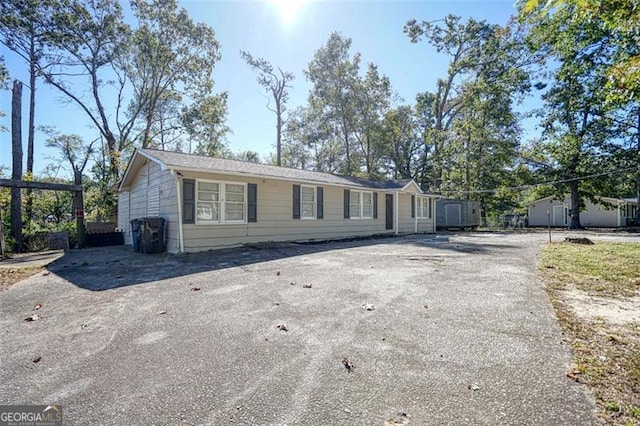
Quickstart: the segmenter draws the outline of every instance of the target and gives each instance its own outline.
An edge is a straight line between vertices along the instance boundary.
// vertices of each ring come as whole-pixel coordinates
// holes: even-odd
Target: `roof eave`
[[[128,164],[119,186],[118,187],[118,191],[122,191],[129,186],[128,180],[132,175],[134,168],[135,163],[139,156],[143,157],[158,164],[162,170],[166,170],[168,168],[167,164],[149,154],[140,148],[136,148],[133,154],[129,160]]]
[[[353,184],[354,185],[316,180],[281,177],[265,174],[228,171],[217,171],[206,168],[188,167],[172,164],[167,164],[166,166],[168,170],[182,171],[200,173],[218,174],[245,177],[252,177],[262,179],[268,179],[281,181],[296,182],[312,185],[326,185],[363,190],[367,190],[390,191],[390,190],[372,187]]]

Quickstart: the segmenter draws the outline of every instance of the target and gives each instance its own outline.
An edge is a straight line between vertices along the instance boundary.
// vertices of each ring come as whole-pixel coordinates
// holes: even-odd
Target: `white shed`
[[[625,226],[627,222],[627,218],[632,218],[637,207],[637,202],[630,199],[623,199],[607,197],[597,197],[603,204],[595,204],[588,200],[585,200],[585,209],[580,212],[581,225],[588,227],[618,227]],[[542,226],[548,226],[549,220],[552,227],[564,227],[568,226],[570,220],[569,211],[571,207],[571,200],[569,195],[560,200],[552,196],[543,198],[532,202],[528,204],[528,224],[533,227]]]

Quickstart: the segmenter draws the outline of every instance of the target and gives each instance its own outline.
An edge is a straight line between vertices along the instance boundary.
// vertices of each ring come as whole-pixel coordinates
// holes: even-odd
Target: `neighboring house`
[[[595,204],[588,200],[584,200],[585,204],[585,209],[581,211],[580,215],[581,225],[588,227],[619,227],[627,225],[627,218],[634,218],[637,207],[637,201],[630,199],[624,199],[605,197],[597,197],[604,204]],[[569,211],[572,203],[568,194],[563,200],[559,200],[552,196],[540,199],[532,202],[528,204],[528,222],[529,226],[548,226],[549,219],[552,227],[567,227],[570,221]],[[547,212],[550,214],[548,219]]]
[[[130,160],[119,188],[118,213],[118,225],[124,232],[125,244],[132,244],[130,221],[137,218],[159,216],[166,219],[166,248],[170,253],[193,252],[252,243],[275,241],[304,241],[376,235],[435,232],[435,201],[438,196],[423,193],[413,180],[376,181],[304,170],[149,149],[137,149]]]

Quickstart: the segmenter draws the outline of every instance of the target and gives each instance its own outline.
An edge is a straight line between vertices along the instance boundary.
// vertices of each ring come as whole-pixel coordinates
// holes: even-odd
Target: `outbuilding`
[[[629,221],[636,217],[637,201],[629,199],[606,197],[596,197],[601,202],[597,204],[585,199],[585,209],[581,211],[580,215],[581,225],[588,227],[617,227],[626,226]],[[562,199],[558,199],[553,196],[546,197],[532,202],[528,204],[528,222],[529,226],[546,226],[550,223],[552,227],[564,227],[568,226],[570,219],[571,198],[568,194]]]
[[[165,219],[165,236],[166,250],[172,253],[193,252],[245,244],[275,241],[307,241],[369,236],[385,234],[435,233],[435,202],[437,195],[424,193],[412,179],[377,181],[305,170],[151,149],[137,149],[132,156],[119,187],[118,212],[118,224],[124,233],[125,244],[132,244],[130,220],[148,217],[161,217]]]

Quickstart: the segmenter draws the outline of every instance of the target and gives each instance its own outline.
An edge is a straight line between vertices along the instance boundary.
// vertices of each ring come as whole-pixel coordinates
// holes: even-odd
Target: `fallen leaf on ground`
[[[82,325],[81,323],[81,328],[83,329],[88,327],[88,324],[87,323],[83,323]]]
[[[355,366],[349,361],[347,357],[343,357],[342,362],[342,363],[345,367],[349,373],[352,372],[353,369],[355,369]]]
[[[43,305],[40,303],[36,303],[33,309],[34,310],[39,310]]]
[[[305,288],[312,288],[312,284],[306,284],[301,287]]]
[[[279,272],[278,270],[276,273],[277,276],[280,276],[281,274],[280,270]]]
[[[38,363],[42,358],[43,357],[39,356],[32,359],[33,364],[34,363]]]
[[[422,306],[426,309],[428,309],[428,305],[426,304]]]
[[[469,389],[473,391],[481,390],[480,389],[480,387],[478,385],[474,384],[469,384],[468,386],[468,390]]]
[[[411,416],[404,412],[397,412],[399,413],[394,413],[391,417],[385,421],[384,425],[387,426],[405,425],[409,423],[410,422],[409,420]]]
[[[36,314],[34,314],[29,317],[25,318],[24,321],[29,322],[36,321],[40,319],[40,316]]]
[[[192,286],[191,291],[199,291],[202,289],[199,287],[193,287]]]
[[[50,271],[45,271],[41,274],[44,276],[46,276],[50,274]]]
[[[287,332],[288,330],[288,328],[286,324],[279,324],[275,327],[281,331],[283,331]]]
[[[579,377],[580,373],[577,369],[574,368],[567,371],[566,376],[570,379],[575,381],[578,382],[580,381]]]
[[[363,309],[368,310],[366,311],[371,311],[375,310],[375,306],[374,305],[369,303],[366,303],[362,305]]]
[[[160,315],[166,314],[166,311],[164,310],[160,311],[158,311],[157,314]]]
[[[291,285],[293,286],[297,284],[294,282],[290,282],[290,286]]]

